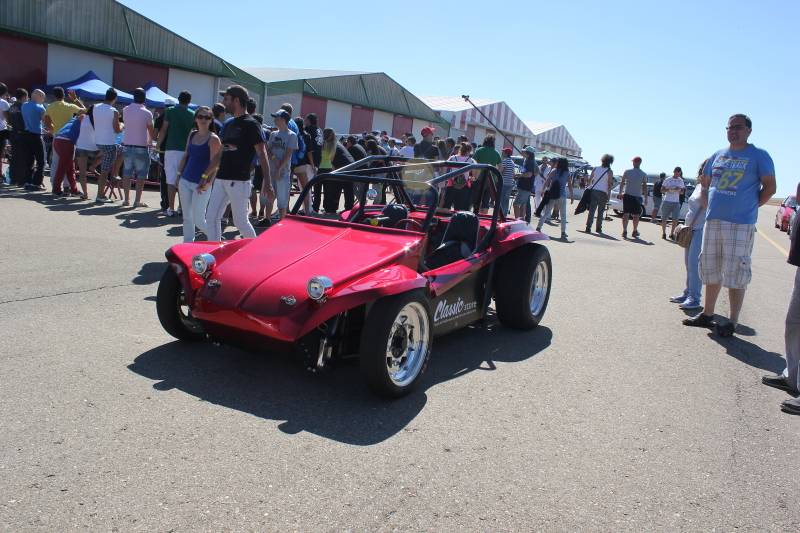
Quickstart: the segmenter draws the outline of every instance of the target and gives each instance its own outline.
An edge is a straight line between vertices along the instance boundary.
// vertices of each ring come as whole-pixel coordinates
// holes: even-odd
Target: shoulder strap
[[[589,189],[594,189],[594,188],[599,182],[607,173],[609,170],[609,168],[606,168],[602,174],[595,181]]]

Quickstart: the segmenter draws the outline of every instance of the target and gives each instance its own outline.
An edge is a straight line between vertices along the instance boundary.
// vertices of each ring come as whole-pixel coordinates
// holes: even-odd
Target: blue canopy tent
[[[104,100],[106,92],[111,86],[103,81],[92,71],[88,71],[86,74],[74,80],[56,84],[47,85],[39,88],[50,94],[53,88],[59,86],[67,90],[74,90],[79,98],[90,100]],[[117,89],[118,98],[117,99],[118,103],[124,104],[131,103],[133,99],[132,95]]]
[[[146,104],[148,107],[159,108],[164,108],[166,100],[170,99],[177,103],[178,99],[168,94],[155,85],[155,83],[151,81],[146,84],[143,88],[146,94]],[[192,110],[197,107],[194,103],[189,105]]]

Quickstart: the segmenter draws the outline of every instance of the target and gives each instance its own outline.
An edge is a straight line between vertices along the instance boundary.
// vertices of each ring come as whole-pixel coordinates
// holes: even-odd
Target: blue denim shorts
[[[675,202],[663,201],[661,205],[661,215],[662,219],[667,219],[672,218],[677,220],[679,218],[681,205],[679,202]]]
[[[123,166],[123,176],[129,178],[135,175],[138,180],[143,180],[148,177],[150,162],[149,151],[147,147],[131,146],[123,146],[124,161]]]

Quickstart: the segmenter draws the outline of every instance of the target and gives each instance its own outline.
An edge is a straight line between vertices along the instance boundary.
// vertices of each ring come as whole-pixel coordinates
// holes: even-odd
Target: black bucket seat
[[[467,211],[459,211],[452,215],[444,234],[442,244],[429,255],[425,262],[428,269],[434,269],[468,257],[475,251],[479,226],[479,219],[474,213]]]

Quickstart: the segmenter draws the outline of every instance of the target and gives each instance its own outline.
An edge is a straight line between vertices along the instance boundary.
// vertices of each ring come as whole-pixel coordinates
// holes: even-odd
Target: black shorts
[[[263,174],[262,170],[260,166],[255,166],[252,183],[253,185],[253,192],[260,193],[263,183]]]
[[[625,194],[623,197],[623,212],[627,214],[639,216],[642,214],[642,207],[641,198],[633,195]]]

